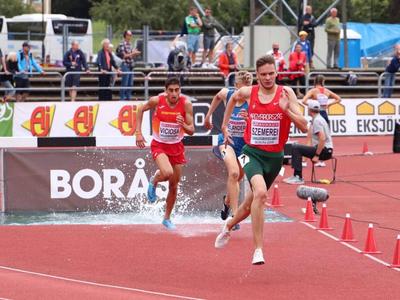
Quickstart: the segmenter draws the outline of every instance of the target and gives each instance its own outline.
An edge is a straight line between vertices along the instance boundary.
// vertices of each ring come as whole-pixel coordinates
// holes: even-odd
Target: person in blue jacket
[[[30,83],[29,78],[34,68],[38,72],[44,75],[45,73],[44,71],[36,61],[33,57],[32,53],[30,51],[31,46],[28,41],[27,41],[22,44],[22,50],[18,50],[17,57],[18,71],[15,76],[16,92],[16,101],[25,101],[28,95],[28,88],[30,87]],[[17,90],[22,88],[26,90]]]
[[[396,74],[398,71],[400,67],[400,44],[396,44],[395,47],[395,53],[392,59],[385,69],[385,79],[384,83],[385,87],[383,93],[383,97],[386,98],[391,98],[392,94],[393,86],[395,82]]]

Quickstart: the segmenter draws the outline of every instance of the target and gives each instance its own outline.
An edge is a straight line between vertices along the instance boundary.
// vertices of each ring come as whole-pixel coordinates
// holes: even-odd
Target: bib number
[[[239,163],[240,164],[242,168],[247,164],[250,162],[250,158],[245,154],[243,154],[238,157]]]

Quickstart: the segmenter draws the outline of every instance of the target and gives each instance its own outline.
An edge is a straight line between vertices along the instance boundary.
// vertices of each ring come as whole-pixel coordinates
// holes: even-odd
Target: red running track
[[[203,299],[395,299],[400,292],[399,281],[400,273],[350,249],[300,222],[303,217],[300,209],[305,203],[294,196],[296,187],[279,184],[284,206],[278,210],[296,220],[291,223],[265,223],[265,255],[268,262],[263,266],[254,266],[250,264],[252,253],[252,239],[250,225],[245,223],[239,232],[235,232],[230,244],[224,249],[217,250],[212,246],[220,225],[181,225],[176,233],[166,232],[158,225],[112,226],[2,226],[0,232],[0,298],[13,299],[180,299],[198,298]],[[324,186],[328,188],[331,196],[328,202],[329,222],[336,229],[329,234],[340,237],[345,213],[350,212],[355,220],[352,225],[358,241],[353,247],[363,248],[369,222],[374,222],[378,247],[384,253],[376,257],[385,262],[391,262],[396,236],[400,230],[400,193],[398,188],[400,179],[400,160],[398,155],[382,154],[370,157],[364,156],[339,156],[338,183]],[[375,141],[380,150],[375,150],[374,142],[369,142],[369,149],[374,152],[387,152],[382,144],[388,144],[389,138]],[[337,145],[344,145],[335,153],[352,154],[357,153],[357,149],[344,149],[345,142],[338,139]],[[359,139],[354,145],[362,149],[362,144]],[[309,168],[305,168],[305,177],[309,178]],[[36,273],[22,272],[14,269],[23,270]],[[325,175],[328,170],[324,169],[321,174]],[[291,172],[287,166],[287,176]]]

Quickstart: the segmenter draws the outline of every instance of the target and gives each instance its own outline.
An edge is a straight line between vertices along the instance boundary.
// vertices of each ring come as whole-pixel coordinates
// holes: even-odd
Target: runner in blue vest
[[[233,140],[233,144],[225,145],[224,142],[224,137],[222,133],[219,134],[218,139],[218,147],[214,147],[214,153],[224,161],[228,172],[227,185],[227,194],[224,198],[223,209],[221,212],[221,217],[224,221],[228,217],[231,209],[233,215],[235,214],[238,208],[239,188],[239,183],[243,176],[243,171],[237,159],[237,157],[241,154],[242,148],[245,144],[243,136],[246,126],[246,121],[243,112],[247,111],[248,105],[246,101],[236,103],[235,107],[229,121],[228,127]],[[222,100],[227,105],[228,101],[236,90],[244,86],[251,86],[253,82],[253,76],[251,73],[244,71],[239,71],[235,77],[235,88],[224,88],[216,94],[212,101],[208,112],[205,119],[205,124],[206,128],[211,129],[213,126],[210,120],[213,113]],[[237,225],[235,229],[240,228]]]

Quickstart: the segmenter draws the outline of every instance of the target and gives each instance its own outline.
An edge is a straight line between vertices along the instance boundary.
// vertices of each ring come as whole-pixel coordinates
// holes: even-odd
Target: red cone
[[[364,250],[362,253],[365,254],[379,254],[383,252],[377,250],[376,244],[374,236],[373,224],[371,222],[368,227],[368,230],[367,237]]]
[[[314,214],[312,205],[312,201],[310,197],[309,197],[307,201],[306,207],[306,211],[304,221],[307,222],[316,222],[315,217],[314,219]]]
[[[333,228],[329,227],[328,222],[327,207],[325,203],[322,204],[322,209],[321,216],[318,228],[316,229],[321,230],[333,230]]]
[[[273,207],[280,207],[284,206],[280,203],[280,196],[279,191],[277,183],[274,187],[272,200],[271,205]]]
[[[397,237],[397,239],[394,253],[393,260],[393,261],[390,267],[395,268],[400,268],[400,233]]]
[[[347,212],[346,216],[342,234],[340,241],[345,242],[356,242],[356,240],[354,238],[351,221],[350,214],[348,213]]]
[[[363,149],[362,151],[363,155],[373,155],[373,153],[369,151],[367,142],[364,142],[363,145]]]

